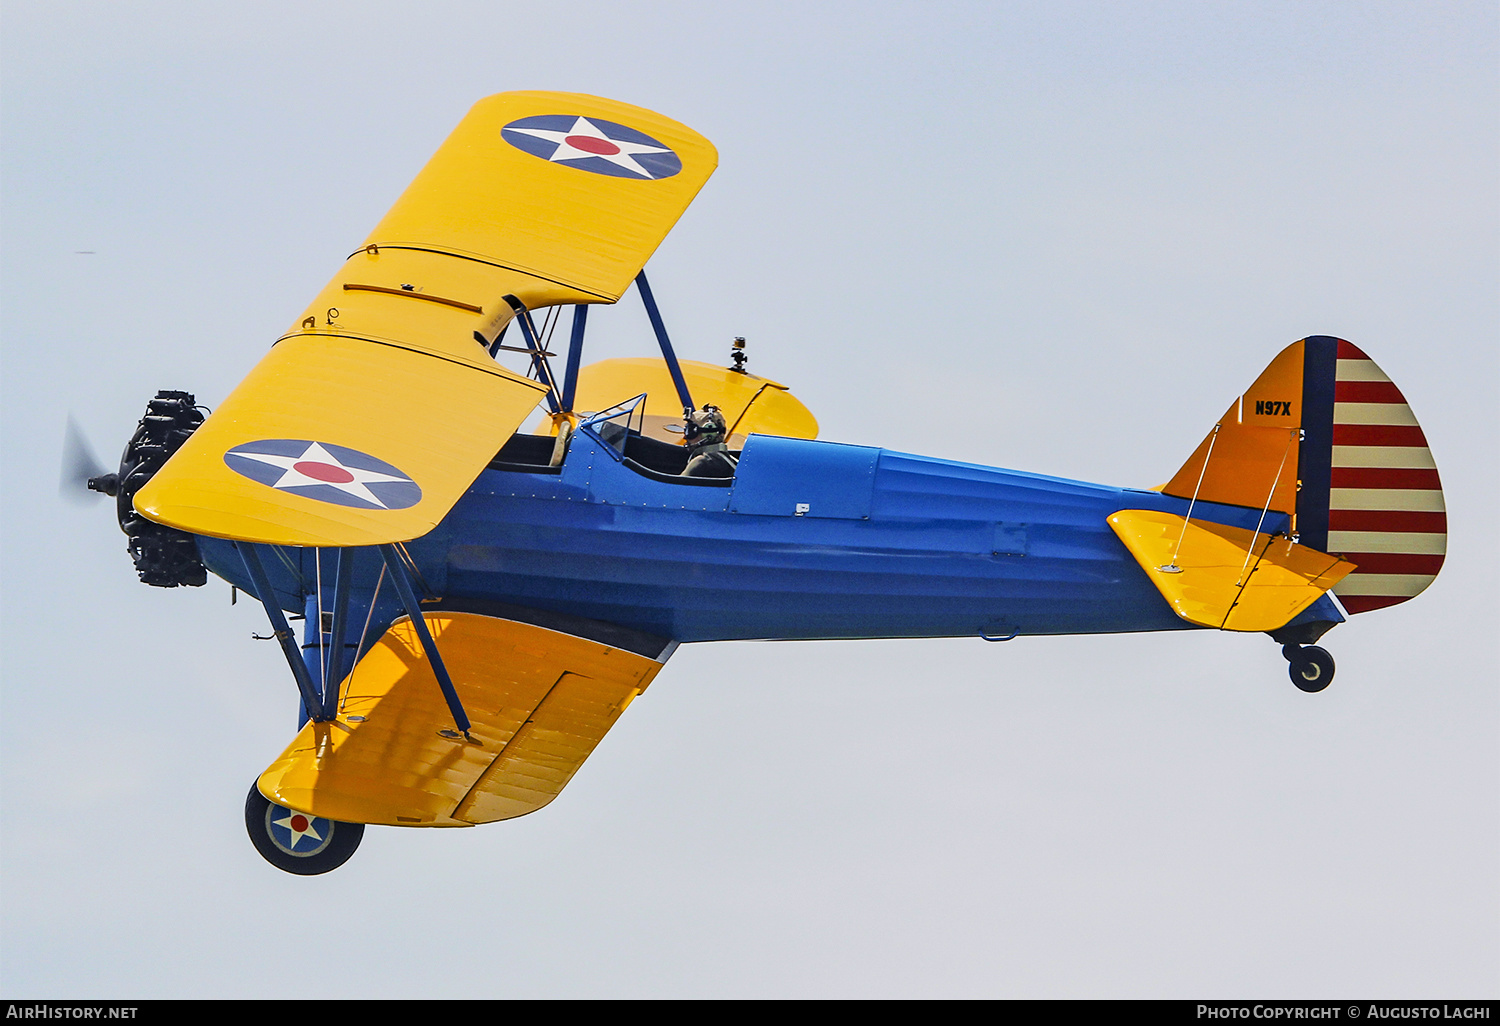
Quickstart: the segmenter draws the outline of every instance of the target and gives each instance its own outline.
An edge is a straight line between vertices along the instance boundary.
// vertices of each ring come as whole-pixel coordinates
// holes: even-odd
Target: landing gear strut
[[[1313,693],[1326,689],[1335,674],[1335,663],[1330,653],[1321,647],[1309,645],[1285,644],[1282,649],[1282,653],[1289,663],[1289,677],[1301,691]]]
[[[252,842],[260,854],[276,868],[296,875],[317,875],[335,870],[351,857],[362,839],[365,824],[340,822],[296,812],[270,802],[252,785],[245,806],[246,826]]]

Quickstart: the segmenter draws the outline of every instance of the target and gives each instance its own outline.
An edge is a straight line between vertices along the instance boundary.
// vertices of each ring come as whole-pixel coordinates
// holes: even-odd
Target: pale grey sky
[[[0,154],[5,503],[0,715],[0,991],[9,996],[1018,996],[1494,996],[1500,978],[1500,651],[1497,647],[1497,384],[1500,380],[1500,21],[1494,3],[423,3],[7,3],[0,10]],[[1340,671],[1328,692],[1301,695],[1267,637],[1221,634],[684,647],[552,806],[526,819],[463,831],[372,830],[348,866],[315,881],[281,875],[253,853],[241,825],[244,791],[293,734],[296,692],[253,604],[230,605],[227,585],[169,592],[138,585],[109,509],[63,507],[54,496],[60,437],[70,408],[110,459],[157,388],[189,388],[211,406],[230,390],[364,236],[475,99],[529,87],[596,93],[662,111],[713,139],[722,165],[650,266],[658,298],[684,357],[721,361],[734,334],[750,338],[751,369],[790,384],[822,421],[824,437],[1118,484],[1151,486],[1170,476],[1225,406],[1285,344],[1312,333],[1349,337],[1396,379],[1427,431],[1450,505],[1450,557],[1435,586],[1413,603],[1356,617],[1326,638]],[[592,357],[649,353],[646,320],[633,299],[591,317]]]

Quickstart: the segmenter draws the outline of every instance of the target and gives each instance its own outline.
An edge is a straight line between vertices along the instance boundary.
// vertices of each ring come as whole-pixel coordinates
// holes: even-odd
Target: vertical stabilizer
[[[1303,546],[1342,557],[1357,567],[1332,589],[1350,614],[1401,603],[1427,588],[1444,562],[1446,515],[1439,477],[1426,439],[1403,395],[1378,366],[1350,342],[1328,336],[1311,336],[1284,349],[1246,392],[1234,402],[1163,491],[1174,496],[1293,514],[1292,531]]]

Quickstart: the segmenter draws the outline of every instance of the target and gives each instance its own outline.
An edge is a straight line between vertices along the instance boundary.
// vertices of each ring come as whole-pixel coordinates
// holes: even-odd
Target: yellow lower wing
[[[1203,521],[1188,521],[1172,513],[1128,509],[1109,516],[1108,523],[1180,618],[1199,625],[1237,631],[1258,632],[1274,630],[1285,625],[1355,568],[1353,563],[1275,536]]]
[[[327,723],[309,723],[257,782],[268,799],[298,811],[341,821],[414,826],[464,826],[516,817],[543,807],[559,793],[632,700],[648,686],[672,650],[664,640],[622,631],[599,640],[519,621],[465,612],[431,612],[423,614],[471,723],[470,741],[453,731],[452,718],[410,619],[398,620],[357,664],[343,685],[337,719]]]

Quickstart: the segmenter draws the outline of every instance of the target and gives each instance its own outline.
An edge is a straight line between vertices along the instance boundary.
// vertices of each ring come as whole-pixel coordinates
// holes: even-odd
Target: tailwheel
[[[365,824],[340,822],[301,813],[273,803],[264,797],[253,784],[245,804],[246,826],[252,842],[259,853],[276,868],[296,875],[317,875],[332,871],[348,860],[360,844]]]
[[[1293,683],[1303,692],[1314,693],[1323,690],[1331,683],[1335,670],[1335,663],[1330,653],[1320,646],[1283,645],[1282,653],[1289,662],[1289,676]]]

